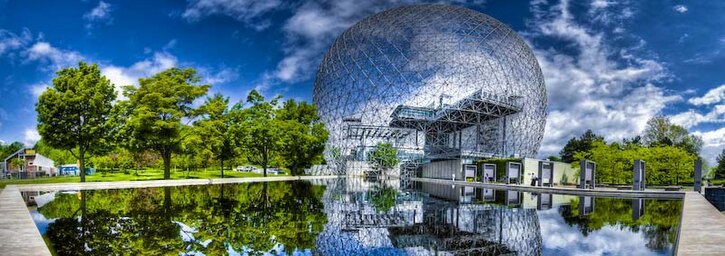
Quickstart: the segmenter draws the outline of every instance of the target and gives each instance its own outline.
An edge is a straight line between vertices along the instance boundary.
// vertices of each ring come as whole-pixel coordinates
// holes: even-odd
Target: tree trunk
[[[162,153],[162,157],[164,164],[164,179],[166,180],[170,179],[171,160],[171,152],[164,152]]]
[[[88,228],[88,224],[86,216],[86,193],[88,193],[84,190],[80,190],[81,200],[81,232],[81,241],[85,242],[86,235]]]
[[[171,198],[171,187],[164,187],[164,204],[163,202],[164,212],[165,216],[170,216],[171,214],[172,201]]]
[[[263,176],[266,177],[267,177],[267,169],[268,159],[268,155],[269,154],[265,153],[263,155],[263,164],[262,162],[263,168]]]
[[[219,160],[221,161],[221,178],[224,178],[224,161],[223,159]]]
[[[85,154],[84,150],[80,149],[79,152],[79,162],[80,180],[81,182],[85,182],[85,167],[84,154]]]

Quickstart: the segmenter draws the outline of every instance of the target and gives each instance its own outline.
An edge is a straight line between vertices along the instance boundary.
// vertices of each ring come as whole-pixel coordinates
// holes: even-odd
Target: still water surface
[[[254,183],[156,188],[26,193],[25,198],[33,197],[37,207],[30,207],[33,218],[50,249],[60,255],[316,255],[672,255],[682,206],[682,200],[599,198],[551,194],[537,194],[425,183],[414,183],[407,189],[401,189],[398,182],[372,183],[359,180],[339,179],[331,180]]]

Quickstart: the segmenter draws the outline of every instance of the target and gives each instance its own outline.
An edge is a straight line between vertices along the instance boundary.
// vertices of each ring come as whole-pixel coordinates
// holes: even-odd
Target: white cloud
[[[113,9],[112,5],[103,1],[100,1],[97,6],[88,12],[83,15],[83,19],[86,21],[85,28],[89,30],[89,34],[91,33],[90,30],[94,28],[96,25],[103,24],[108,25],[113,23],[113,19],[111,13]]]
[[[42,82],[40,83],[34,84],[30,86],[30,90],[32,95],[36,98],[38,97],[49,88],[49,85],[46,83]]]
[[[714,106],[710,111],[703,115],[693,109],[670,116],[670,119],[674,122],[672,123],[678,124],[686,128],[690,128],[702,123],[725,123],[725,104]]]
[[[0,29],[0,56],[7,52],[10,52],[21,48],[28,44],[32,40],[32,36],[28,30],[24,30],[19,36],[11,32],[6,30]]]
[[[603,0],[593,0],[591,6],[596,9],[599,8],[605,8],[611,4],[612,4],[611,2]]]
[[[199,73],[203,80],[202,82],[214,85],[226,83],[234,80],[239,77],[239,73],[238,69],[225,67],[223,67],[216,71],[210,70],[206,68],[198,68]]]
[[[635,49],[611,50],[603,29],[614,30],[618,27],[590,27],[585,24],[577,23],[573,15],[569,10],[569,1],[565,0],[550,8],[534,3],[531,8],[536,18],[529,24],[534,31],[526,35],[529,40],[544,38],[565,41],[573,45],[575,54],[551,48],[541,49],[534,44],[534,50],[545,77],[549,102],[549,111],[544,138],[540,151],[541,156],[557,154],[569,138],[580,135],[588,128],[610,140],[618,140],[641,134],[648,119],[658,114],[666,104],[683,100],[680,96],[668,95],[664,89],[654,84],[668,76],[664,66],[655,60],[639,57],[632,53]],[[610,19],[626,19],[626,17],[610,17]],[[602,15],[589,12],[588,15]]]
[[[556,208],[544,211],[537,211],[544,247],[549,250],[563,252],[563,255],[612,255],[616,254],[641,255],[657,255],[657,253],[650,250],[645,246],[648,242],[646,237],[645,230],[634,231],[620,224],[606,225],[599,229],[590,232],[585,236],[579,231],[577,226],[573,226],[567,225],[563,218]]]
[[[243,21],[252,27],[258,30],[263,30],[272,24],[267,20],[260,20],[263,15],[273,10],[281,8],[283,6],[281,1],[277,0],[256,1],[252,0],[189,0],[189,3],[181,16],[192,23],[208,16],[221,15],[228,16],[240,21]]]
[[[101,67],[101,74],[110,80],[116,87],[116,89],[119,94],[119,98],[123,99],[121,87],[127,85],[137,85],[139,78],[146,77],[170,68],[178,66],[178,59],[173,55],[163,52],[155,52],[152,57],[137,62],[127,67],[111,65],[105,65]]]
[[[696,135],[701,137],[703,141],[703,147],[701,151],[701,155],[708,163],[712,164],[716,163],[715,160],[717,155],[720,154],[725,146],[725,127],[723,127],[718,129],[710,131],[703,132],[699,131],[692,132],[692,134]]]
[[[100,1],[98,5],[94,8],[88,12],[83,15],[83,18],[88,21],[99,21],[101,22],[106,21],[110,21],[111,17],[111,14],[112,6],[106,2]]]
[[[36,144],[35,143],[41,139],[41,137],[38,132],[35,128],[29,128],[31,129],[26,129],[24,133],[24,138],[23,142],[26,147],[32,147]]]
[[[680,13],[684,13],[688,11],[688,8],[686,6],[682,5],[676,5],[673,7],[673,11],[674,10]]]
[[[36,61],[41,63],[48,64],[50,69],[57,69],[74,65],[85,58],[78,52],[59,49],[54,47],[49,42],[38,41],[25,51],[26,58],[25,62]]]
[[[673,122],[689,129],[703,123],[725,123],[725,84],[711,89],[702,96],[700,97],[692,97],[687,101],[692,105],[700,107],[700,110],[690,109],[687,111],[675,114],[670,117]],[[701,110],[706,110],[703,112],[699,111]]]
[[[725,102],[725,84],[724,84],[717,87],[710,89],[706,94],[701,97],[694,97],[689,99],[688,102],[694,105],[708,105],[723,102]]]

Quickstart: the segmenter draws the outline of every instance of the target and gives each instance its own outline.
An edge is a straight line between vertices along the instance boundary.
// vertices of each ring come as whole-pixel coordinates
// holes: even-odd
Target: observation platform
[[[517,99],[522,98],[519,96],[503,96],[482,90],[476,90],[475,92],[452,104],[442,104],[439,108],[398,105],[391,115],[390,127],[406,128],[426,131],[432,129],[439,133],[445,133],[457,131],[467,128],[485,121],[496,119],[520,112],[523,107]]]
[[[458,148],[447,147],[437,146],[431,146],[427,145],[424,149],[428,152],[426,157],[433,159],[448,159],[471,158],[475,158],[479,159],[484,158],[490,158],[498,156],[494,153],[473,150],[469,150]]]
[[[363,139],[367,138],[390,139],[402,139],[416,132],[415,130],[411,129],[390,127],[384,126],[367,125],[359,124],[352,124],[347,126],[347,139]]]

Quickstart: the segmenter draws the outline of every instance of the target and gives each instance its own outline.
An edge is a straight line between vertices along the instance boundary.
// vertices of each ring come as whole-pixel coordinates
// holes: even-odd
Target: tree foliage
[[[48,219],[57,219],[49,225],[46,234],[50,246],[61,255],[89,254],[110,255],[119,254],[142,255],[173,255],[201,253],[208,255],[226,255],[232,250],[242,254],[274,254],[276,246],[283,245],[285,255],[291,255],[297,250],[313,249],[318,234],[323,230],[326,219],[321,199],[325,187],[314,186],[306,182],[276,182],[272,183],[251,183],[232,185],[222,185],[87,191],[77,194],[59,193],[54,200],[37,210]]]
[[[568,163],[575,161],[575,154],[579,152],[588,152],[592,148],[592,144],[596,141],[604,141],[604,138],[595,134],[592,130],[588,130],[578,138],[571,138],[560,152],[560,157],[561,161]]]
[[[598,183],[621,184],[630,184],[632,181],[632,172],[635,160],[641,159],[646,161],[646,179],[648,184],[656,184],[660,185],[677,184],[682,180],[687,178],[691,178],[693,174],[694,163],[697,158],[693,155],[683,149],[672,146],[662,146],[648,147],[632,145],[624,145],[617,143],[608,144],[602,141],[595,141],[592,145],[591,151],[585,152],[578,152],[575,156],[576,161],[587,159],[596,162],[597,166],[597,172],[596,177]]]
[[[220,161],[222,179],[224,175],[224,162],[232,159],[239,154],[240,141],[238,137],[242,128],[242,115],[238,109],[229,110],[229,99],[220,94],[216,94],[212,97],[208,97],[205,102],[197,111],[202,118],[195,122],[194,126],[196,138],[205,138],[198,142],[202,147],[212,153],[216,159]],[[187,144],[187,149],[191,149],[192,144]]]
[[[9,156],[11,154],[16,152],[24,147],[23,143],[17,141],[9,144],[4,144],[0,142],[0,160],[2,160]]]
[[[164,164],[164,179],[170,179],[171,160],[172,154],[179,151],[182,139],[181,132],[184,126],[181,121],[194,116],[193,101],[205,95],[210,85],[199,83],[201,79],[192,68],[171,68],[147,78],[139,78],[139,87],[129,86],[124,86],[124,95],[129,99],[118,106],[125,108],[118,113],[125,113],[129,116],[118,119],[125,121],[124,130],[127,135],[129,149],[149,149],[158,152]]]
[[[42,138],[41,140],[37,141],[33,149],[38,153],[47,157],[52,160],[57,164],[75,164],[77,159],[68,151],[55,148],[50,146],[45,143]]]
[[[689,134],[687,130],[683,127],[672,123],[667,117],[661,116],[657,116],[648,120],[643,136],[644,144],[651,147],[660,146],[674,146],[683,149],[693,155],[698,155],[702,147],[703,141],[699,136]]]
[[[8,169],[12,169],[20,171],[20,170],[24,169],[23,167],[25,164],[25,160],[15,157],[11,159],[10,158]]]
[[[715,179],[725,179],[725,149],[723,149],[723,151],[717,156],[716,160],[717,164],[714,168],[714,175],[713,175]]]
[[[243,124],[244,128],[241,132],[241,139],[242,147],[245,152],[247,160],[252,163],[262,166],[264,176],[267,177],[267,169],[272,159],[277,156],[280,148],[282,135],[280,127],[280,121],[276,119],[276,113],[275,108],[277,107],[279,98],[275,98],[269,101],[265,101],[264,97],[256,90],[252,90],[247,97],[246,102],[251,105],[244,110]],[[242,109],[242,104],[237,104],[234,109]]]
[[[69,150],[79,161],[81,170],[85,170],[86,153],[93,154],[105,150],[111,129],[107,121],[111,113],[112,102],[118,97],[113,85],[106,77],[101,75],[100,70],[96,64],[89,65],[81,61],[77,67],[70,67],[59,70],[53,80],[53,85],[40,95],[36,108],[38,115],[38,131],[47,145],[60,149]],[[85,182],[85,172],[81,171],[80,176],[81,182]]]
[[[644,237],[647,241],[646,247],[661,251],[676,243],[678,228],[682,206],[682,201],[678,200],[669,200],[635,199],[629,200],[617,198],[594,198],[595,202],[594,211],[588,215],[584,215],[579,212],[578,204],[583,203],[579,198],[574,198],[570,200],[569,205],[562,206],[559,212],[567,224],[578,229],[584,236],[608,226],[618,226],[623,229],[629,230],[635,232],[643,231]],[[645,200],[645,210],[643,215],[635,219],[632,215],[632,200]]]
[[[314,164],[321,163],[323,160],[322,154],[325,148],[325,144],[328,138],[328,133],[323,123],[319,122],[320,117],[318,115],[315,106],[306,102],[299,103],[294,100],[290,99],[277,111],[277,115],[282,133],[280,144],[280,155],[284,165],[290,170],[293,175],[297,175],[301,174],[304,168],[308,168]]]
[[[368,158],[368,162],[379,172],[383,173],[395,167],[399,163],[398,152],[397,148],[393,147],[391,143],[381,143],[383,142],[377,144],[373,150],[369,154]]]

